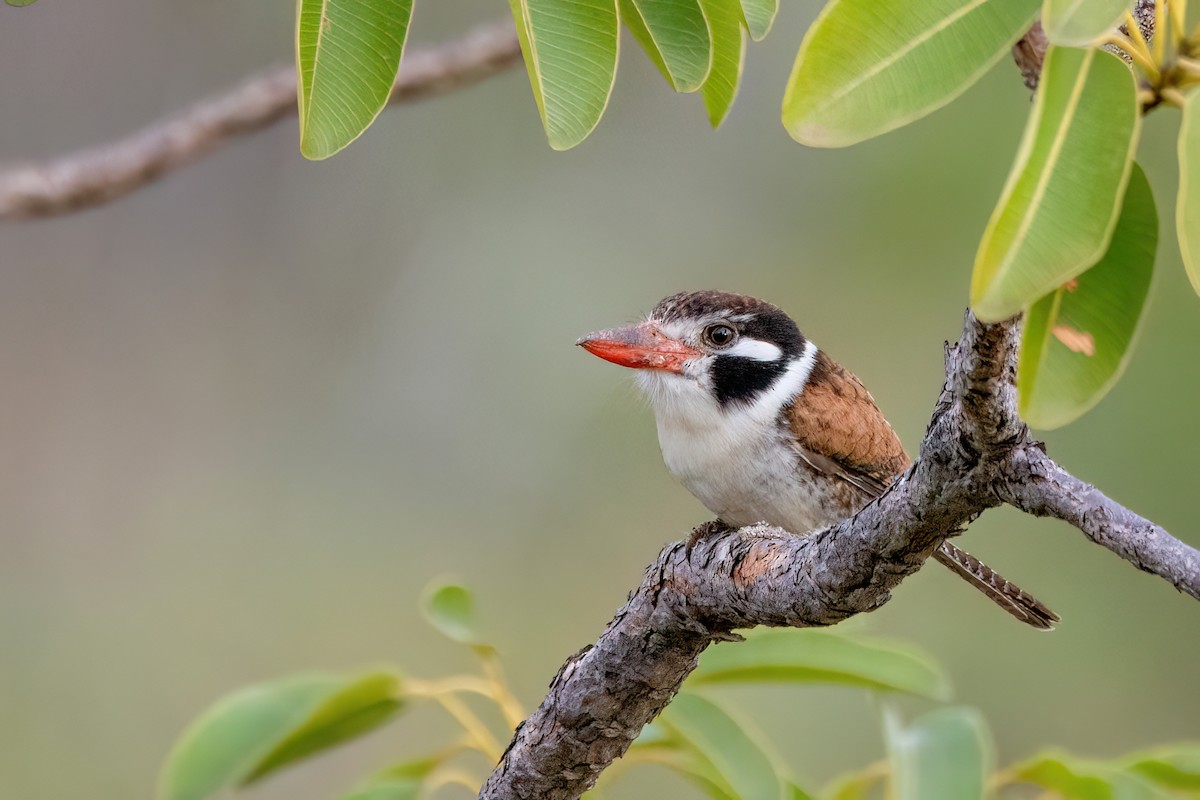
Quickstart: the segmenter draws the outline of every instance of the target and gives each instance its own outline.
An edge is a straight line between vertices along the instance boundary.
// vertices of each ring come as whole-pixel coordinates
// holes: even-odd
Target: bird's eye
[[[704,339],[710,344],[716,347],[725,347],[732,343],[735,337],[735,331],[730,327],[723,324],[717,324],[707,327],[704,331]]]

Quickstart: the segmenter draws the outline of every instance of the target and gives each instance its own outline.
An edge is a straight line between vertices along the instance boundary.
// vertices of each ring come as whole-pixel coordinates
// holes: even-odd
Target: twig
[[[0,221],[65,214],[102,204],[130,193],[175,170],[199,160],[220,147],[296,113],[296,80],[293,66],[276,67],[251,78],[226,93],[204,100],[170,118],[158,121],[121,140],[60,157],[46,163],[18,166],[0,172]],[[412,101],[466,87],[520,63],[519,45],[511,20],[505,20],[441,45],[407,52],[389,100],[393,104]]]

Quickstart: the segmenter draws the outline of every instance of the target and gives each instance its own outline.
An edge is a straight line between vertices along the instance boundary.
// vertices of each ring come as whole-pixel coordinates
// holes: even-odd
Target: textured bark
[[[806,627],[830,625],[886,603],[894,586],[919,568],[947,537],[957,534],[985,509],[1007,502],[1036,515],[1060,517],[1083,530],[1092,540],[1200,599],[1200,553],[1072,476],[1050,460],[1018,416],[1013,382],[1020,331],[1016,319],[988,326],[968,313],[960,342],[946,351],[946,380],[916,462],[889,490],[849,520],[802,538],[764,525],[732,531],[711,523],[698,529],[689,541],[668,545],[646,572],[643,580],[596,642],[566,661],[538,709],[521,725],[479,797],[563,800],[580,796],[669,702],[710,642],[735,638],[734,630],[759,625]]]
[[[0,172],[0,221],[58,215],[77,211],[117,199],[207,155],[219,147],[297,113],[295,67],[290,65],[275,68],[248,80],[224,94],[202,101],[173,117],[159,121],[119,141],[67,155],[46,163],[12,167]],[[412,50],[405,55],[389,101],[393,104],[407,102],[465,87],[520,63],[520,49],[511,19],[435,47]]]

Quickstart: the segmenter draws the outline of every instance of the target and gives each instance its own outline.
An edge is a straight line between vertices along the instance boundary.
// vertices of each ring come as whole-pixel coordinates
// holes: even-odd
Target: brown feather
[[[813,369],[803,390],[784,411],[802,456],[816,469],[837,475],[858,487],[870,497],[878,495],[911,464],[898,437],[861,380],[818,350]]]
[[[803,390],[784,411],[801,457],[815,470],[838,477],[860,490],[858,497],[844,496],[845,514],[849,515],[883,492],[911,463],[898,437],[861,381],[819,350],[813,369]],[[981,562],[947,541],[935,553],[935,559],[965,580],[1014,617],[1037,629],[1051,629],[1060,618],[1042,603]]]

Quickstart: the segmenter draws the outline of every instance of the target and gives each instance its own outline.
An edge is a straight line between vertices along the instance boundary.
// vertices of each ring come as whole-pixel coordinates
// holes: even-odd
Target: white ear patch
[[[751,338],[743,338],[727,350],[721,351],[720,355],[728,355],[766,362],[779,360],[782,356],[782,350],[777,346],[769,342]]]

